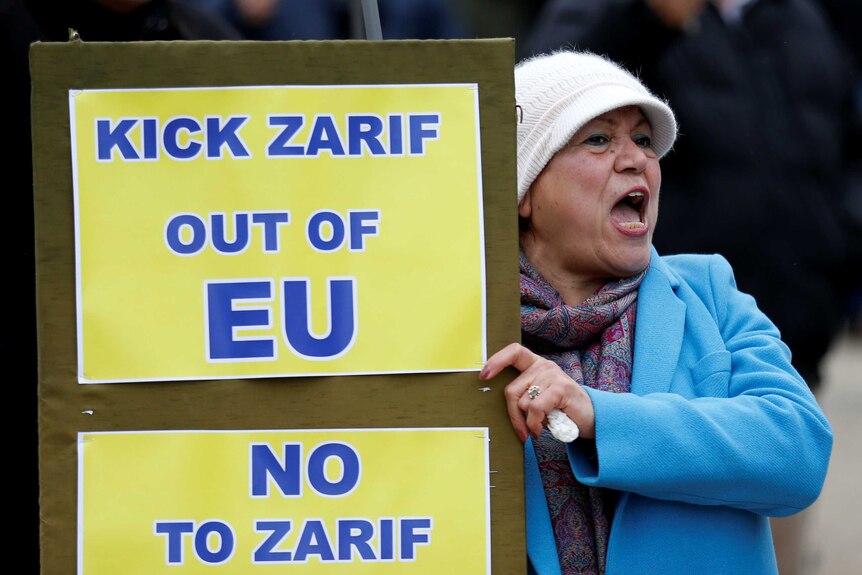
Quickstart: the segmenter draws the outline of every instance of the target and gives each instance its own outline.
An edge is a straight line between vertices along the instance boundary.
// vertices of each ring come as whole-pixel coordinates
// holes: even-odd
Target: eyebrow
[[[604,117],[598,117],[593,120],[614,127],[620,124],[620,123],[616,118]],[[646,125],[651,127],[649,121],[643,113],[641,113],[641,116],[637,123],[633,126],[636,128]]]

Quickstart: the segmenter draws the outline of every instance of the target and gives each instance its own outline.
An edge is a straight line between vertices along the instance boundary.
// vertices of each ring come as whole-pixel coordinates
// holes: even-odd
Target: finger
[[[534,404],[529,409],[528,407],[525,423],[527,428],[533,437],[537,437],[543,432],[546,415],[545,411]]]
[[[512,426],[520,440],[524,443],[529,435],[529,431],[526,425],[526,410],[521,404],[521,400],[527,390],[533,383],[533,376],[529,373],[524,373],[519,375],[504,388],[503,393],[505,398],[507,411],[509,415]]]
[[[523,444],[529,435],[529,431],[526,423],[525,414],[517,406],[517,405],[507,401],[507,410],[509,414],[511,424],[516,434]]]
[[[525,417],[524,419],[526,428],[533,436],[537,436],[542,433],[548,408],[548,401],[546,397],[540,397],[542,393],[546,389],[537,383],[538,379],[534,379],[532,383],[528,386],[524,393],[518,398],[517,407]],[[536,388],[534,393],[529,392],[535,387]]]
[[[529,392],[530,387],[536,383],[535,373],[529,370],[518,375],[517,377],[504,387],[503,392],[507,402],[513,402],[517,405]],[[524,404],[520,407],[526,407]]]
[[[481,371],[479,375],[480,379],[490,379],[496,376],[505,368],[510,366],[515,367],[518,371],[523,372],[529,368],[539,357],[522,345],[518,343],[512,343],[501,349],[490,357]]]

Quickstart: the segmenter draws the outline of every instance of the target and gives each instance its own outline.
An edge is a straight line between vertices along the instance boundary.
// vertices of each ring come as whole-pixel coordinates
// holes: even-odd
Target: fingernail
[[[517,431],[517,434],[522,444],[526,443],[527,438],[527,434],[525,432],[521,431]]]
[[[480,372],[479,374],[479,378],[482,379],[486,379],[488,374],[489,369],[488,366],[484,366]]]

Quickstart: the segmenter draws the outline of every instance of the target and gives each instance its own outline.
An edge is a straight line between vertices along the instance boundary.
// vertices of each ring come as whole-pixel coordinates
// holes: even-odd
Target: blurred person
[[[862,23],[862,2],[858,0],[819,0],[840,35],[855,58],[855,103],[857,112],[855,120],[859,125],[855,133],[862,133],[862,37],[859,28]],[[850,334],[862,338],[862,268],[856,268],[854,282],[855,287],[850,304]],[[848,183],[855,188],[848,193],[846,209],[854,222],[862,222],[862,178]],[[853,162],[857,165],[862,162],[862,139],[856,137],[852,142],[850,153]],[[862,225],[857,225],[851,244],[858,252],[862,253]]]
[[[349,38],[351,29],[350,16],[347,4],[342,0],[317,0],[313,1],[301,0],[191,0],[204,8],[218,15],[232,24],[246,40],[300,40]]]
[[[856,59],[857,68],[862,65],[862,37],[859,33],[859,27],[862,22],[862,3],[857,0],[818,0],[833,23],[839,34],[847,44]]]
[[[249,40],[312,40],[365,38],[360,0],[193,0],[204,7],[216,13],[230,22]],[[459,17],[449,6],[449,0],[377,0],[383,39],[445,39],[464,37],[464,27]]]
[[[859,289],[862,260],[858,216],[847,207],[859,203],[862,174],[857,152],[860,139],[859,109],[854,108],[854,78],[852,58],[816,0],[618,0],[603,2],[584,0],[547,0],[521,50],[526,55],[571,45],[605,54],[637,73],[647,86],[673,103],[682,135],[663,165],[662,232],[654,238],[660,253],[720,253],[732,263],[740,289],[754,295],[758,305],[776,324],[792,353],[792,362],[814,393],[820,391],[822,360],[846,326],[852,293]],[[803,570],[805,513],[773,522],[781,575],[793,575]]]
[[[83,41],[135,41],[158,40],[241,40],[240,32],[223,18],[197,5],[194,0],[66,0],[59,2],[48,0],[22,0],[40,29],[40,41],[67,41],[70,27],[77,31]]]
[[[809,506],[821,492],[831,452],[832,430],[810,389],[791,363],[789,351],[777,329],[749,295],[736,288],[732,266],[721,255],[662,255],[651,245],[665,197],[660,161],[674,144],[678,128],[671,108],[629,73],[606,58],[589,53],[564,50],[522,61],[515,68],[517,127],[517,195],[520,255],[521,343],[513,343],[494,353],[478,375],[488,381],[510,366],[519,373],[504,389],[509,418],[524,444],[528,572],[539,575],[778,574],[768,517],[792,515]]]

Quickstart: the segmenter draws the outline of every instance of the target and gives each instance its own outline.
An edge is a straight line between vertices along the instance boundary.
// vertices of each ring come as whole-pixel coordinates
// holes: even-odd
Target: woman
[[[563,51],[523,61],[514,70],[518,111],[518,210],[520,218],[522,340],[492,354],[479,376],[489,380],[511,365],[520,373],[504,390],[513,428],[525,444],[528,555],[532,572],[540,574],[602,573],[611,574],[777,574],[768,517],[792,515],[813,503],[822,489],[832,446],[832,430],[805,383],[791,365],[789,352],[772,322],[759,311],[753,298],[737,290],[729,263],[719,255],[659,256],[650,244],[657,223],[661,177],[659,159],[671,149],[678,129],[671,109],[619,66],[594,54]],[[572,442],[559,441],[544,428],[558,409],[576,424],[580,436]],[[709,226],[709,213],[690,214]]]

